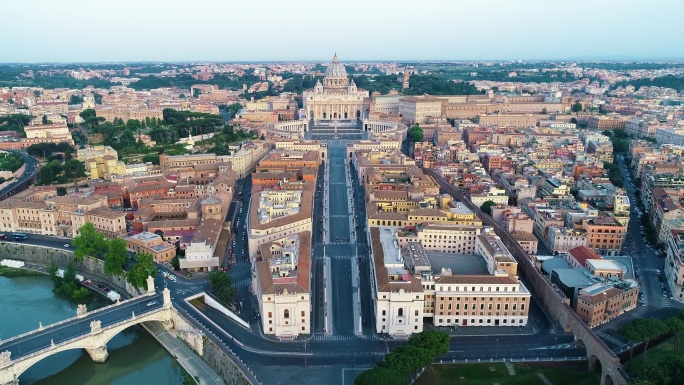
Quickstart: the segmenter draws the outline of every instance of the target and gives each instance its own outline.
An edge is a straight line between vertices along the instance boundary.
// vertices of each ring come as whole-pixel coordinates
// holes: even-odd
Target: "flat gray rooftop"
[[[469,255],[431,251],[426,251],[428,259],[431,265],[433,273],[438,274],[440,273],[442,268],[447,268],[451,269],[453,275],[465,275],[488,274],[485,262],[481,256],[477,255]]]

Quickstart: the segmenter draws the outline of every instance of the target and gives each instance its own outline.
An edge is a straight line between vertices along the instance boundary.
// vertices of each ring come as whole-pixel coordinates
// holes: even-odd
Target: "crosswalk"
[[[617,346],[621,346],[625,345],[625,343],[616,338],[605,333],[606,332],[598,331],[600,332],[595,333],[605,341],[608,341],[613,343],[617,345]]]
[[[641,268],[640,271],[643,272],[656,272],[660,270],[657,268]]]
[[[352,335],[340,335],[332,334],[334,335],[318,334],[314,334],[313,340],[318,341],[351,341],[360,339],[369,340],[377,340],[380,338],[375,335],[364,335],[360,336]]]
[[[251,282],[251,279],[242,279],[244,280],[237,281],[235,284],[236,287],[242,287],[249,286]]]
[[[670,300],[671,299],[663,297],[663,302],[662,307],[665,308],[669,308],[671,305]]]

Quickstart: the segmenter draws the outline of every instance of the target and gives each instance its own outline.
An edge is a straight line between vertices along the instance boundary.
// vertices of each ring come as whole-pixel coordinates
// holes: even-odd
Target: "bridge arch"
[[[21,375],[32,366],[45,358],[64,351],[76,349],[84,349],[90,354],[94,361],[99,361],[104,362],[108,356],[106,349],[106,345],[112,338],[128,328],[146,322],[162,322],[168,330],[172,324],[172,310],[163,308],[153,313],[129,318],[109,327],[90,333],[62,343],[55,343],[53,347],[49,347],[26,357],[20,357],[16,362],[12,362],[9,366],[1,370],[11,370],[13,376],[16,382]],[[92,355],[104,353],[104,360],[98,360]],[[7,378],[6,373],[0,373],[0,378]]]

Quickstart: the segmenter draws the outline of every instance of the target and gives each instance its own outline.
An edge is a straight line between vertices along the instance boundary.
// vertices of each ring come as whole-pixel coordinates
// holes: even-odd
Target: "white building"
[[[183,270],[199,271],[214,270],[219,267],[219,258],[214,256],[214,251],[212,245],[205,241],[206,242],[192,242],[185,248],[185,257],[179,259],[180,268]]]
[[[308,114],[310,119],[319,120],[323,119],[325,120],[330,119],[334,120],[363,118],[369,113],[370,103],[369,95],[368,91],[357,88],[353,80],[349,80],[346,70],[343,64],[339,63],[337,55],[335,54],[332,62],[328,67],[326,71],[323,84],[319,80],[314,88],[303,92],[303,101],[304,109]]]
[[[423,329],[423,310],[425,298],[420,278],[413,277],[405,268],[399,245],[392,228],[386,227],[371,227],[369,232],[370,242],[372,248],[371,281],[373,288],[376,320],[375,327],[377,333],[386,333],[394,337],[407,337],[414,333],[420,333]]]
[[[260,307],[263,333],[286,339],[294,338],[301,334],[307,334],[311,333],[310,324],[311,303],[310,298],[310,267],[311,233],[306,231],[260,245],[261,260],[255,263],[256,267],[252,285]]]

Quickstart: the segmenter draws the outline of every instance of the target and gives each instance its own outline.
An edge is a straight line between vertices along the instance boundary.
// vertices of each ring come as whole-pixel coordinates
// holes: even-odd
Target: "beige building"
[[[252,286],[259,303],[263,333],[269,335],[274,335],[281,339],[291,339],[303,334],[311,334],[310,319],[311,305],[310,296],[311,232],[305,231],[262,244],[259,248],[259,260],[256,264],[256,272],[253,276]]]
[[[399,98],[400,106],[400,113],[404,122],[408,124],[425,123],[430,118],[437,118],[442,116],[442,112],[443,104],[446,104],[446,101],[427,95],[422,96],[410,96]]]
[[[304,109],[308,114],[310,119],[317,120],[322,120],[357,119],[362,118],[369,113],[370,105],[369,95],[368,91],[357,88],[353,80],[349,81],[345,66],[340,63],[336,53],[331,63],[328,67],[325,74],[323,82],[318,81],[314,88],[303,92],[303,105]]]
[[[475,254],[476,250],[476,240],[481,231],[481,227],[472,225],[462,225],[443,223],[438,224],[432,223],[424,226],[419,226],[415,235],[407,235],[398,237],[401,246],[405,246],[409,242],[420,242],[426,250],[449,253],[466,254]]]
[[[163,241],[163,239],[157,234],[146,232],[142,232],[131,236],[121,236],[127,243],[127,247],[128,251],[133,253],[142,252],[150,254],[154,257],[154,261],[158,263],[170,263],[176,255],[176,249],[174,245]]]
[[[279,139],[274,142],[276,150],[284,149],[284,150],[307,151],[315,151],[319,153],[319,158],[323,164],[324,163],[327,162],[328,156],[327,144],[319,141],[309,140],[302,141],[298,140]]]
[[[488,126],[511,127],[519,128],[526,127],[535,127],[537,120],[535,116],[527,114],[526,115],[520,114],[498,114],[494,115],[484,114],[480,114],[476,116],[476,122],[482,126]]]
[[[311,232],[312,228],[312,222],[314,182],[284,182],[279,184],[280,190],[266,188],[259,191],[252,191],[247,227],[248,231],[249,256],[255,256],[260,245],[295,234],[306,231]],[[293,187],[299,187],[302,189],[290,189]]]
[[[164,174],[180,171],[184,169],[189,169],[196,165],[213,164],[217,164],[218,162],[216,155],[212,153],[206,154],[196,154],[176,155],[160,154],[160,165],[161,169]]]

